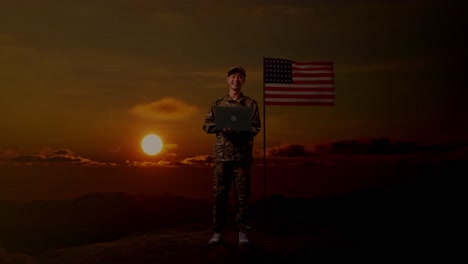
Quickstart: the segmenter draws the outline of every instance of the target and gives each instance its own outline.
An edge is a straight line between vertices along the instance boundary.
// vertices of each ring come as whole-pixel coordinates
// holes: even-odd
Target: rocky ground
[[[24,217],[24,222],[17,223],[15,231],[7,228],[14,225],[2,218],[4,225],[2,236],[10,232],[10,239],[3,237],[4,244],[0,249],[0,264],[25,263],[64,264],[149,263],[218,263],[339,261],[468,261],[468,255],[466,238],[468,234],[468,218],[464,210],[468,196],[466,190],[466,166],[454,167],[452,163],[449,171],[446,166],[438,171],[433,170],[411,181],[335,196],[304,199],[275,196],[254,202],[251,207],[251,227],[249,231],[250,247],[238,247],[237,233],[231,220],[224,235],[225,241],[222,245],[211,246],[206,243],[211,236],[209,204],[201,201],[171,197],[153,198],[142,203],[122,194],[94,195],[68,201],[35,203],[25,207],[29,215],[23,210],[6,207],[5,212],[15,212]],[[50,222],[63,214],[66,208],[73,208],[74,215],[56,222],[61,225],[42,225],[41,221],[37,221],[35,230],[24,230],[30,222],[31,212],[43,213],[50,210],[46,219]],[[134,220],[137,214],[141,217],[148,217],[147,221]],[[89,214],[72,225],[72,220],[84,215]],[[138,230],[137,225],[142,223],[147,226]],[[117,208],[111,216],[109,207]],[[124,203],[128,204],[128,211],[123,211]],[[81,228],[79,232],[73,229],[75,225]],[[184,212],[182,216],[170,212]],[[50,239],[46,239],[39,234],[45,234]],[[35,213],[33,219],[41,219]],[[139,205],[142,209],[134,210]],[[231,211],[230,219],[234,219]]]

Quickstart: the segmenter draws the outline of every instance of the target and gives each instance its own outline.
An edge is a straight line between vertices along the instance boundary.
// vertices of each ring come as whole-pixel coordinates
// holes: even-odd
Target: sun
[[[154,134],[149,134],[144,137],[141,143],[142,150],[147,154],[150,155],[155,155],[159,153],[162,149],[163,147],[163,143],[160,137]]]

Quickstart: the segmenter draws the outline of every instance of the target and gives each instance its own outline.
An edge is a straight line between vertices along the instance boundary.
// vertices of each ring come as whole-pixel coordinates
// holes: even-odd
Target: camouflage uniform
[[[232,183],[236,201],[236,223],[240,231],[245,231],[247,223],[247,214],[251,177],[250,173],[252,168],[253,158],[253,138],[258,134],[261,129],[259,110],[257,102],[251,98],[241,93],[238,99],[234,100],[227,95],[216,100],[212,105],[205,119],[203,126],[204,132],[216,134],[213,153],[214,169],[213,194],[214,199],[213,210],[213,231],[220,232],[223,228],[226,222],[226,209],[229,191]],[[252,130],[249,132],[242,132],[230,134],[224,133],[219,131],[215,131],[215,123],[214,106],[253,107],[252,122]]]

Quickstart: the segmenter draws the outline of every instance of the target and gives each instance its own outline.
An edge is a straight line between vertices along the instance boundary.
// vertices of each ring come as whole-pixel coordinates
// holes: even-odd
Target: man
[[[241,90],[245,82],[246,76],[245,70],[241,67],[233,67],[228,70],[227,82],[229,87],[228,94],[214,101],[205,119],[203,126],[204,131],[211,134],[216,134],[213,154],[214,170],[213,193],[214,202],[213,205],[213,235],[208,244],[214,244],[222,242],[222,232],[226,222],[226,210],[229,192],[232,184],[235,197],[236,205],[236,222],[239,232],[239,246],[250,244],[246,234],[247,228],[247,220],[248,201],[250,192],[251,172],[253,160],[253,138],[258,134],[261,129],[259,110],[257,102],[248,96],[245,96]],[[216,106],[247,107],[252,108],[252,115],[251,119],[252,127],[250,131],[234,131],[230,129],[224,129],[220,131],[215,129],[216,121],[214,110]]]

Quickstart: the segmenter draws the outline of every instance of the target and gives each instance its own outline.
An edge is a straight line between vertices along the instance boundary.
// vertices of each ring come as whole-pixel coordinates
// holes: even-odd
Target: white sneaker
[[[208,244],[216,244],[221,242],[222,240],[222,238],[221,233],[216,233],[216,231],[208,242]]]
[[[250,243],[247,237],[247,236],[246,232],[244,232],[240,231],[239,234],[239,244],[240,246],[247,245]]]

